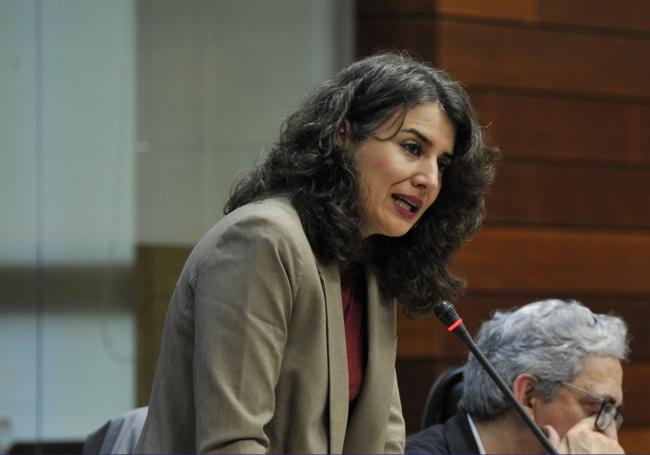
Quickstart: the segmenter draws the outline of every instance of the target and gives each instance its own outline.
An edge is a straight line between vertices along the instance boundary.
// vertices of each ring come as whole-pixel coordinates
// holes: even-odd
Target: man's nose
[[[613,420],[610,424],[603,432],[604,435],[611,439],[618,441],[618,431],[617,429],[615,420]]]

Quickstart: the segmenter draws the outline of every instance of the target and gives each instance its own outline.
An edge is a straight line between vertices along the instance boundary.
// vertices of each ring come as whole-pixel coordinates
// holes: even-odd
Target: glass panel
[[[41,441],[80,441],[109,417],[134,407],[135,376],[133,291],[134,211],[134,83],[135,79],[134,10],[133,1],[91,2],[80,0],[24,1],[12,0],[0,2],[0,136],[2,155],[0,170],[0,211],[2,219],[2,240],[0,244],[0,346],[0,422],[11,443]]]
[[[169,276],[172,285],[184,258],[151,272],[151,289],[134,279],[138,247],[146,247],[153,254],[171,244],[188,248],[217,220],[235,175],[251,167],[276,138],[282,121],[316,83],[330,76],[352,56],[352,0],[273,0],[168,1],[0,0],[0,214],[3,225],[0,240],[0,422],[0,444],[41,441],[79,441],[113,417],[146,402],[151,375],[146,366],[136,364],[136,333],[139,353],[154,364],[169,290],[156,291],[156,280]],[[135,321],[143,306],[136,302],[136,293],[143,296],[137,302],[160,302],[153,311]],[[143,384],[137,402],[135,382]]]

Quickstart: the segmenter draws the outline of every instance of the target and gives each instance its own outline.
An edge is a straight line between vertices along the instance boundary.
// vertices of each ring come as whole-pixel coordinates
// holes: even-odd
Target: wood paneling
[[[479,2],[468,0],[454,0],[450,1],[444,0],[437,0],[435,3],[435,8],[440,15],[460,16],[470,18],[488,19],[511,20],[526,22],[533,22],[537,20],[538,4],[538,0],[491,0]]]
[[[632,363],[624,364],[624,373],[623,386],[625,409],[625,422],[634,425],[648,421],[648,409],[650,409],[650,395],[648,392],[648,380],[650,377],[650,363],[643,363],[638,362]],[[650,449],[649,445],[646,449]]]
[[[377,49],[405,48],[426,60],[434,61],[456,78],[471,86],[548,91],[557,91],[587,96],[635,98],[650,99],[650,41],[634,38],[571,33],[563,30],[546,30],[512,27],[500,24],[480,24],[438,19],[434,28],[430,21],[420,18],[385,18],[372,16],[359,25],[360,52],[365,55]],[[376,41],[365,38],[382,34]]]
[[[511,223],[519,225],[593,226],[616,228],[650,228],[650,170],[638,169],[626,169],[596,168],[538,163],[508,163],[507,158],[498,166],[498,177],[488,201],[487,220],[492,223]]]
[[[513,27],[502,25],[464,23],[448,20],[439,20],[437,26],[437,41],[421,40],[422,51],[435,47],[438,64],[447,69],[455,77],[470,85],[555,91],[594,95],[650,98],[650,41],[632,38]],[[401,28],[409,27],[407,21],[395,21],[394,27]]]
[[[625,423],[619,433],[619,441],[628,454],[637,454],[648,453],[650,450],[650,429],[643,425],[630,425]]]
[[[646,298],[636,299],[627,299],[579,294],[549,294],[481,295],[471,292],[454,304],[469,332],[475,337],[482,322],[491,317],[496,310],[508,310],[538,300],[553,298],[568,300],[577,300],[586,305],[596,313],[618,315],[627,322],[630,338],[630,359],[632,363],[641,362],[650,363],[650,333],[647,329],[647,320],[638,316],[647,311],[649,303]],[[398,318],[398,330],[399,336],[398,357],[405,358],[434,359],[438,361],[456,362],[461,363],[466,359],[467,349],[455,335],[449,333],[443,325],[433,316],[414,321],[399,313]]]
[[[570,25],[596,27],[604,29],[611,28],[623,30],[637,31],[646,35],[650,32],[650,2],[642,0],[536,0],[538,20],[545,23]],[[443,0],[443,3],[453,3],[455,0]],[[472,0],[463,0],[467,2]]]
[[[648,147],[650,141],[650,106],[628,103],[617,103],[552,96],[546,97],[522,94],[512,94],[487,90],[470,89],[470,97],[482,123],[486,128],[491,143],[498,145],[507,160],[514,158],[528,158],[567,161],[576,161],[587,165],[589,161],[607,164],[626,164],[641,165],[648,169],[650,158]]]
[[[617,312],[629,323],[632,352],[625,379],[628,416],[621,439],[628,451],[647,451],[650,428],[644,389],[649,374],[650,340],[643,318],[650,298],[650,152],[650,2],[606,0],[358,0],[358,52],[361,57],[379,49],[404,49],[446,70],[466,86],[490,142],[504,153],[487,206],[486,227],[471,241],[465,244],[453,262],[459,275],[468,277],[468,294],[455,303],[472,333],[497,308],[508,308],[544,298],[577,298],[596,312]],[[464,362],[467,349],[434,318],[411,322],[401,315],[398,321],[398,372],[409,433],[418,429],[423,396],[442,365]]]
[[[418,359],[414,358],[398,358],[396,365],[398,384],[401,391],[408,390],[409,403],[403,403],[403,414],[406,424],[406,431],[407,435],[414,433],[420,430],[420,426],[425,402],[430,388],[436,378],[450,368],[457,364],[448,362],[447,363],[435,362],[425,358]]]
[[[650,234],[638,233],[615,233],[596,231],[536,230],[521,228],[500,228],[484,227],[476,237],[462,247],[454,262],[459,274],[467,277],[472,289],[497,292],[560,293],[582,293],[650,296]]]
[[[33,314],[39,301],[45,312],[61,313],[95,312],[99,310],[107,312],[128,312],[132,308],[134,297],[134,268],[128,265],[106,264],[94,264],[90,264],[14,266],[5,265],[0,267],[0,305],[4,311]]]
[[[577,298],[597,312],[613,311],[629,322],[633,362],[626,366],[626,424],[620,438],[628,451],[646,451],[650,444],[650,422],[645,387],[649,376],[650,340],[643,318],[650,299],[650,197],[650,128],[650,2],[606,0],[358,0],[358,55],[366,55],[377,49],[404,49],[445,69],[466,86],[491,143],[499,147],[504,156],[497,170],[497,179],[488,202],[486,225],[476,238],[464,245],[454,262],[459,275],[468,277],[468,294],[456,304],[471,332],[496,309],[517,306],[542,298]],[[398,371],[408,432],[418,430],[424,395],[441,366],[463,362],[467,349],[437,321],[431,318],[413,322],[401,316],[398,322]]]
[[[533,22],[537,16],[537,0],[484,0],[480,1],[470,0],[411,0],[407,1],[399,0],[374,0],[359,2],[359,14],[393,14],[398,13],[402,15],[413,14],[421,15],[426,14],[436,15],[437,17],[450,16],[455,16],[469,18],[511,20],[527,22]]]
[[[605,31],[609,29],[647,34],[650,27],[650,3],[642,0],[470,0],[374,0],[359,2],[359,11],[362,15],[369,14],[429,14],[438,17],[453,17],[481,21],[489,20],[512,21],[530,25],[567,26],[598,28]]]
[[[147,405],[159,352],[161,339],[167,307],[184,263],[192,248],[185,246],[164,246],[142,245],[137,248],[136,268],[137,290],[137,352],[138,356],[137,367],[137,395],[136,399],[139,406]]]
[[[637,0],[486,0],[481,1],[469,0],[438,0],[430,3],[440,15],[445,15],[481,19],[514,20],[531,24],[558,26],[572,26],[605,29],[614,29],[647,33],[650,28],[650,3]]]
[[[372,15],[357,23],[357,38],[358,42],[357,55],[362,56],[369,55],[377,51],[406,50],[427,61],[433,62],[437,61],[436,54],[437,48],[434,44],[438,41],[437,28],[433,26],[431,21],[419,16],[415,18],[403,19],[398,16],[393,17],[376,16]]]

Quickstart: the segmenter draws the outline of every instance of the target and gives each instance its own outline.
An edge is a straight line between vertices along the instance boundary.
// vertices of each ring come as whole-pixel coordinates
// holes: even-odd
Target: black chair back
[[[431,388],[427,397],[425,404],[422,421],[422,429],[426,428],[434,424],[443,423],[457,412],[458,404],[462,396],[463,386],[463,366],[459,366],[448,370],[436,379]]]

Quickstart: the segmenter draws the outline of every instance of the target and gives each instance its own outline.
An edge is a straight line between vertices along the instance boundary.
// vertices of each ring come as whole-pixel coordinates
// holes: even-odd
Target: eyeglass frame
[[[559,381],[561,385],[566,386],[581,393],[590,398],[600,402],[600,406],[594,424],[595,429],[603,433],[614,421],[617,432],[621,428],[624,418],[622,414],[624,408],[623,404],[616,406],[615,401],[611,398],[604,398],[582,388],[572,383],[564,381]],[[607,418],[606,425],[599,425],[598,423],[601,417],[601,413]],[[605,413],[605,409],[611,409],[613,408],[615,412],[612,414],[611,412]]]

